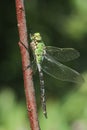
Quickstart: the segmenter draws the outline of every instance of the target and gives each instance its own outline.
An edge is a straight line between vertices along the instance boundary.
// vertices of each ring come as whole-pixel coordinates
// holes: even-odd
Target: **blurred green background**
[[[46,45],[61,47],[71,47],[77,49],[81,54],[80,58],[66,64],[67,65],[73,68],[82,74],[85,80],[85,82],[81,85],[66,82],[62,82],[51,77],[44,73],[44,77],[46,89],[47,105],[48,119],[45,119],[42,112],[40,101],[40,87],[39,82],[38,71],[34,76],[34,80],[36,96],[37,101],[38,113],[40,124],[42,130],[87,130],[87,59],[87,4],[87,0],[54,0],[25,0],[25,5],[27,25],[28,33],[33,32],[40,32]],[[9,0],[3,0],[0,4],[0,62],[0,130],[29,130],[29,124],[27,114],[25,96],[23,84],[23,78],[22,71],[21,58],[20,51],[18,45],[19,38],[18,33],[16,16],[15,1]]]

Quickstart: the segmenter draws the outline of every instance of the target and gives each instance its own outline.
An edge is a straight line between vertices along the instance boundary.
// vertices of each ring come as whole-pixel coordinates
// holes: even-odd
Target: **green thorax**
[[[40,64],[42,62],[45,51],[45,45],[43,41],[42,40],[42,36],[41,38],[40,33],[34,33],[31,37],[31,47],[35,56],[36,60],[36,62]]]

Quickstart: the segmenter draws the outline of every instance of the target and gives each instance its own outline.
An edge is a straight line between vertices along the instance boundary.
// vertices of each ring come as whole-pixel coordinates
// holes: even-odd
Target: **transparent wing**
[[[59,62],[58,62],[52,58],[52,57],[47,54],[46,54],[41,65],[43,71],[45,72],[51,76],[55,78],[63,81],[67,81],[79,83],[83,82],[83,79],[81,75],[76,71],[64,65]]]
[[[61,48],[49,46],[46,46],[46,52],[54,58],[54,59],[58,61],[65,62],[76,59],[77,58],[80,56],[80,53],[76,50],[73,48]]]

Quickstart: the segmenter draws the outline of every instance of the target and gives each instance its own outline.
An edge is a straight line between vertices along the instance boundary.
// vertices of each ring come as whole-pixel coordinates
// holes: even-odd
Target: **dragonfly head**
[[[37,32],[37,33],[32,34],[34,35],[30,35],[31,40],[40,41],[42,40],[40,33]]]

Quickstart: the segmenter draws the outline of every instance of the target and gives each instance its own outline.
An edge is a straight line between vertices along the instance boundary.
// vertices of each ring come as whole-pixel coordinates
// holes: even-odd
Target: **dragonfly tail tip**
[[[44,115],[47,120],[48,116],[47,118],[47,112],[45,112]]]

